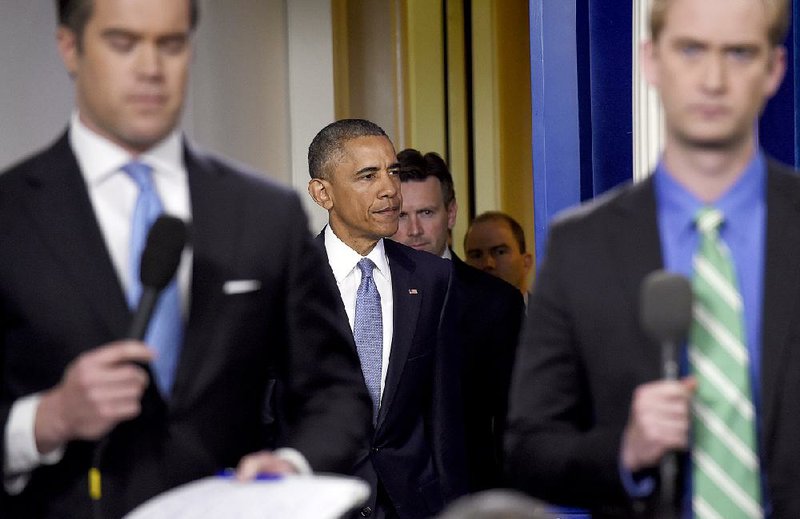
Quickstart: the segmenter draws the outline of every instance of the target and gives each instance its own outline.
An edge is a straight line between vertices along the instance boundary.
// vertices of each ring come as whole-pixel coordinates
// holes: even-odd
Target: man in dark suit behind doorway
[[[458,210],[452,177],[444,160],[433,151],[423,155],[415,149],[406,149],[399,152],[402,204],[398,229],[392,239],[419,250],[423,250],[452,261],[455,285],[448,303],[457,308],[457,334],[459,338],[459,359],[453,358],[450,362],[460,364],[462,373],[460,387],[463,406],[465,441],[468,462],[466,480],[469,491],[475,491],[502,486],[502,441],[505,425],[510,377],[524,310],[523,296],[514,286],[468,265],[458,257],[449,245]]]

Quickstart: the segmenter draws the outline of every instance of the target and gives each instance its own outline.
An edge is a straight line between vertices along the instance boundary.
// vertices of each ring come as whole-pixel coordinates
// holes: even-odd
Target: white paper
[[[289,518],[298,519],[338,519],[346,512],[364,503],[369,495],[369,486],[364,482],[355,478],[321,475],[307,476],[289,475],[276,480],[241,482],[229,478],[209,477],[185,484],[154,497],[126,515],[124,519],[208,519],[212,518],[243,519]]]

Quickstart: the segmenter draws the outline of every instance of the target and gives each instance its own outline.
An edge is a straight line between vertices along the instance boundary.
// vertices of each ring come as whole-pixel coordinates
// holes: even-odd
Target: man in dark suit
[[[800,517],[800,451],[795,438],[800,419],[800,362],[796,311],[800,298],[797,256],[800,251],[800,180],[786,168],[766,159],[757,146],[754,121],[783,78],[785,66],[783,43],[788,24],[788,1],[655,0],[651,14],[651,40],[642,46],[647,80],[661,93],[666,125],[665,150],[653,176],[643,183],[620,189],[560,218],[551,229],[547,254],[536,283],[512,383],[507,447],[510,473],[516,485],[547,500],[591,508],[597,516],[655,515],[656,500],[667,509],[677,506],[682,517]],[[647,274],[661,268],[692,278],[694,315],[687,346],[680,357],[681,380],[662,381],[660,347],[642,333],[637,314],[640,285]],[[680,476],[676,482],[661,482],[657,468],[665,454],[679,450]],[[678,492],[659,500],[659,483],[668,488],[673,483]],[[737,359],[721,370],[718,357]],[[716,412],[719,406],[729,410],[724,417]],[[725,308],[729,323],[719,318]]]
[[[392,239],[414,248],[428,252],[452,261],[455,282],[448,302],[458,308],[457,330],[462,358],[462,381],[461,385],[467,458],[468,490],[473,491],[502,486],[502,442],[505,425],[510,378],[524,307],[522,295],[513,286],[466,264],[449,247],[451,230],[455,224],[458,211],[452,177],[444,160],[433,151],[423,155],[414,148],[399,152],[402,205],[398,229]]]
[[[305,217],[297,195],[190,147],[176,128],[184,99],[197,7],[191,0],[61,0],[59,6],[58,48],[76,87],[76,108],[68,129],[53,145],[0,175],[0,357],[2,361],[0,413],[4,481],[0,514],[4,517],[89,517],[92,513],[117,518],[160,491],[241,463],[239,477],[247,478],[260,470],[285,472],[348,470],[366,436],[369,404],[347,326],[341,326],[335,284],[319,266],[322,257],[307,234]],[[148,330],[147,343],[125,339],[135,303],[125,295],[137,284],[138,255],[131,254],[140,202],[191,221],[191,239],[174,283],[174,300],[164,294],[156,310],[156,321],[170,307],[178,340],[170,343]],[[284,449],[269,453],[263,417],[268,379],[277,374],[286,389],[284,427],[289,431]],[[141,187],[134,182],[133,160],[150,183]],[[95,478],[90,500],[88,478],[92,465]],[[175,365],[162,371],[163,360],[175,357]]]
[[[405,519],[430,517],[439,511],[452,495],[449,477],[460,477],[459,456],[464,453],[448,443],[452,433],[457,441],[459,424],[449,418],[442,385],[447,385],[452,371],[446,364],[447,330],[443,315],[450,281],[450,266],[443,260],[385,239],[396,232],[401,205],[399,169],[393,145],[380,127],[366,120],[348,119],[332,123],[319,132],[309,147],[310,193],[314,201],[329,212],[329,224],[318,237],[340,290],[341,299],[353,330],[365,379],[374,401],[374,431],[370,445],[365,448],[354,472],[368,481],[373,489],[370,503],[361,510],[361,516],[394,517]],[[370,311],[362,294],[376,290],[372,318],[364,318]],[[371,332],[375,341],[367,340]],[[451,463],[451,452],[457,457]]]

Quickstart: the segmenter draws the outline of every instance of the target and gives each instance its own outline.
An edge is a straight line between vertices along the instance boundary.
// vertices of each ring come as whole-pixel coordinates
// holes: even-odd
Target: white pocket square
[[[258,280],[243,279],[245,280],[230,280],[225,282],[223,286],[223,293],[227,295],[241,294],[256,291],[261,288],[261,282]]]

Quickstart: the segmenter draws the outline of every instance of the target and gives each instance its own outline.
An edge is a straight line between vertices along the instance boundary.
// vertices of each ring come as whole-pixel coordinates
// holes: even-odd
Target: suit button
[[[360,516],[363,517],[369,517],[371,516],[373,511],[371,507],[367,506],[364,506],[360,511]]]
[[[371,450],[372,453],[378,453],[380,449],[379,447],[372,447]]]

